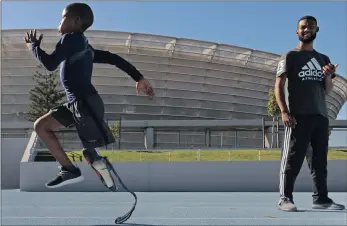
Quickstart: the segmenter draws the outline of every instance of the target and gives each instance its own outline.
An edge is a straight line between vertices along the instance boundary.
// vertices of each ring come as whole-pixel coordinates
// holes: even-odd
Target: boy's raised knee
[[[60,123],[55,120],[51,115],[47,114],[46,114],[35,121],[33,127],[35,128],[33,128],[36,133],[49,132],[53,132],[53,131],[58,129],[61,127]]]
[[[42,117],[38,119],[34,122],[33,128],[35,132],[39,134],[40,133],[45,132],[43,131],[48,131],[49,129],[49,127],[45,119],[45,118]]]

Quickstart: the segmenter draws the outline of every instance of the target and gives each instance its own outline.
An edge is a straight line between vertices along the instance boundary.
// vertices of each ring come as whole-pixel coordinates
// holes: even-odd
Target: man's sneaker
[[[49,188],[56,188],[71,184],[80,182],[84,180],[84,178],[79,168],[77,168],[76,172],[72,172],[68,171],[65,167],[59,166],[60,170],[57,176],[53,179],[45,184],[46,187]]]
[[[328,198],[324,200],[317,200],[313,201],[312,208],[313,209],[318,209],[335,210],[344,210],[345,208],[345,206],[340,204],[334,203],[332,199]]]
[[[117,190],[116,185],[115,187],[115,182],[108,168],[106,158],[102,157],[101,159],[97,160],[94,161],[91,165],[97,172],[102,178],[103,182],[105,185],[107,187],[112,190]]]
[[[297,208],[292,201],[288,198],[283,198],[282,200],[281,198],[278,204],[279,211],[280,210],[289,212],[293,212],[297,211]]]

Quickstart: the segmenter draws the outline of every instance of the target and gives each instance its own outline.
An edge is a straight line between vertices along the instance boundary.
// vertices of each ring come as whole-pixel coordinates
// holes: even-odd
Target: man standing
[[[299,173],[306,155],[309,144],[312,146],[312,160],[310,165],[314,184],[313,193],[313,203],[312,208],[317,209],[328,209],[341,210],[345,208],[344,206],[333,202],[328,196],[327,185],[328,126],[329,124],[326,101],[326,95],[333,89],[332,77],[335,77],[335,70],[337,66],[330,63],[329,57],[314,50],[313,46],[313,42],[319,29],[316,18],[310,16],[305,16],[298,21],[296,33],[300,41],[299,45],[282,56],[279,61],[276,75],[275,90],[276,99],[282,113],[282,119],[285,126],[285,130],[283,152],[280,171],[280,194],[279,209],[285,211],[296,211],[297,209],[294,204],[293,193],[295,181]],[[288,79],[288,107],[286,103],[285,90],[285,84]]]

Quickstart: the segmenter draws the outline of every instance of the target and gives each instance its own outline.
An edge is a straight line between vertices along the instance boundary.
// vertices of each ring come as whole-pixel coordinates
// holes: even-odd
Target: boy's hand
[[[43,34],[40,35],[38,40],[36,37],[36,29],[33,31],[32,29],[31,31],[26,33],[27,35],[24,39],[28,48],[30,47],[30,44],[34,43],[35,45],[40,46],[43,36]]]
[[[142,91],[152,99],[155,95],[154,91],[151,85],[148,80],[143,78],[144,79],[142,79],[137,82],[136,83],[136,92],[138,96],[141,90]]]

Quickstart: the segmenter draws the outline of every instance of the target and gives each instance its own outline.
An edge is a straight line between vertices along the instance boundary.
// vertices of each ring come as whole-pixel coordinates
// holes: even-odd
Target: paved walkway
[[[138,193],[138,205],[132,217],[124,225],[146,226],[153,225],[279,225],[347,225],[347,211],[311,211],[311,193],[295,193],[294,196],[300,212],[288,213],[277,210],[278,194],[274,193],[178,193]],[[38,193],[24,192],[17,190],[2,190],[2,225],[91,225],[95,226],[106,225],[115,225],[114,220],[128,211],[133,203],[133,197],[128,193],[91,192],[87,193],[67,192],[42,192]],[[330,193],[331,198],[347,206],[347,193]]]

